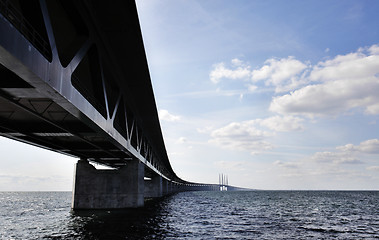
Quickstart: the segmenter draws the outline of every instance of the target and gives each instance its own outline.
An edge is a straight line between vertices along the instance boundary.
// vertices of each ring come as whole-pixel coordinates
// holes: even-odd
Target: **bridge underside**
[[[123,151],[115,144],[89,127],[79,119],[62,107],[22,79],[10,70],[0,64],[0,127],[1,135],[10,138],[44,148],[60,152],[68,155],[86,159],[112,167],[119,167],[126,164],[126,162],[132,159],[132,155],[125,151]]]
[[[115,1],[110,4],[100,1],[84,1],[62,0],[39,1],[0,0],[0,105],[0,131],[5,136],[73,156],[83,158],[113,167],[121,166],[132,157],[148,161],[156,172],[161,172],[171,178],[175,177],[168,160],[162,137],[144,51],[136,10],[133,1]]]
[[[12,139],[37,146],[43,148],[87,160],[113,168],[119,168],[125,165],[133,159],[132,154],[122,150],[114,143],[89,127],[79,119],[75,117],[66,110],[30,85],[11,71],[0,64],[0,135]],[[147,171],[146,177],[153,175],[153,172]]]
[[[0,135],[9,138],[78,158],[83,160],[78,162],[73,196],[79,196],[73,208],[98,208],[140,206],[141,197],[158,197],[174,190],[210,190],[217,189],[216,185],[201,184],[188,182],[178,177],[172,169],[166,151],[159,122],[140,29],[136,7],[133,1],[116,0],[111,3],[100,0],[0,0]],[[96,171],[86,161],[94,162],[114,168],[114,171]],[[136,199],[125,201],[114,195],[135,195]],[[108,199],[115,199],[107,205],[103,202]],[[83,202],[93,202],[89,205],[82,205]]]

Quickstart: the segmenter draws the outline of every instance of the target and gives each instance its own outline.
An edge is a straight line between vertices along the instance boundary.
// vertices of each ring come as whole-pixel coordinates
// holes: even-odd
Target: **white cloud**
[[[216,161],[218,162],[214,162],[214,165],[219,168],[223,169],[227,169],[229,171],[242,171],[246,169],[246,162],[238,161]]]
[[[283,116],[285,117],[278,116],[274,116],[269,118],[264,119],[260,119],[256,120],[260,125],[268,128],[268,129],[280,132],[298,131],[303,130],[303,125],[302,127],[301,123],[303,119],[297,117],[289,116]]]
[[[378,68],[379,62],[379,55],[371,54],[366,55],[363,50],[359,50],[354,53],[350,53],[346,55],[341,55],[337,56],[333,59],[318,63],[312,70],[309,77],[311,81],[323,81],[321,82],[346,79],[350,79],[359,80],[359,79],[372,77],[379,72]],[[375,50],[371,51],[375,53]]]
[[[312,160],[319,163],[324,163],[343,164],[362,164],[363,162],[359,160],[350,154],[345,152],[317,152],[311,157],[311,161]]]
[[[295,162],[284,162],[277,160],[279,161],[275,161],[274,164],[275,165],[283,168],[290,169],[295,169],[299,168],[299,163]]]
[[[248,84],[247,86],[248,88],[248,92],[252,92],[256,91],[258,87],[255,85]]]
[[[370,54],[375,55],[379,55],[379,45],[372,45],[368,50]]]
[[[369,166],[371,167],[367,167],[366,169],[372,171],[379,171],[379,166]]]
[[[284,114],[297,114],[311,117],[318,116],[333,115],[360,107],[365,107],[367,113],[378,114],[376,105],[379,100],[379,81],[370,79],[360,79],[360,81],[352,80],[345,80],[333,81],[322,84],[307,86],[289,94],[273,98],[269,108],[273,112]]]
[[[379,154],[379,140],[377,139],[371,139],[360,143],[360,144],[356,146],[352,144],[348,144],[343,146],[337,147],[338,150],[346,152],[356,152],[372,154]]]
[[[281,59],[274,59],[274,58],[266,60],[265,65],[259,69],[252,71],[252,81],[255,82],[265,80],[266,85],[271,85],[276,87],[275,92],[284,92],[295,89],[300,85],[304,84],[304,80],[302,76],[303,72],[308,66],[295,58],[291,56],[290,57]]]
[[[375,104],[373,104],[366,107],[366,113],[371,115],[375,115],[379,113],[379,103]]]
[[[195,129],[198,131],[196,132],[203,133],[211,133],[214,128],[213,126],[208,126],[201,128],[199,128]]]
[[[375,115],[379,114],[379,45],[372,45],[372,46],[359,49],[355,52],[344,55],[339,55],[329,60],[321,61],[312,67],[309,63],[302,62],[291,56],[280,59],[273,58],[266,60],[264,66],[258,69],[251,71],[249,65],[238,59],[232,59],[230,68],[223,63],[215,64],[213,69],[210,74],[210,78],[212,82],[217,83],[223,78],[245,80],[250,77],[253,83],[264,81],[266,86],[273,86],[276,93],[292,91],[292,92],[279,96],[273,97],[269,109],[273,112],[285,115],[300,115],[307,116],[312,118],[318,116],[335,116],[339,114],[354,111],[359,111],[363,110],[366,114]],[[258,89],[258,85],[253,84],[247,84],[245,93],[250,93],[254,92]],[[232,93],[240,95],[242,92],[236,93]]]
[[[314,161],[320,163],[346,164],[360,164],[364,162],[358,159],[362,157],[362,154],[379,154],[379,139],[371,139],[362,142],[358,145],[348,144],[341,146],[336,147],[337,151],[333,152],[318,152],[314,154],[310,159]]]
[[[178,140],[179,143],[186,143],[188,140],[184,137],[180,137]]]
[[[236,58],[235,58],[231,60],[232,64],[236,66],[242,66],[243,65],[243,61]]]
[[[309,81],[318,82],[315,84],[306,86],[288,94],[273,98],[269,109],[274,112],[282,114],[294,114],[303,115],[311,117],[317,116],[334,115],[356,109],[364,109],[367,114],[379,114],[379,47],[374,45],[369,48],[361,49],[354,53],[338,56],[333,59],[318,63],[311,71],[309,75]]]
[[[346,183],[349,182],[353,184],[358,183],[356,186],[362,187],[362,178],[376,183],[378,177],[377,173],[379,170],[379,165],[371,164],[377,162],[377,155],[367,155],[363,153],[377,154],[377,139],[371,139],[356,145],[350,144],[343,146],[336,147],[334,151],[317,152],[307,158],[299,159],[293,161],[279,160],[272,163],[271,172],[276,172],[279,177],[293,180],[299,182],[299,181],[308,184],[307,189],[311,186],[315,187],[321,182],[323,182],[325,186],[333,188],[340,188],[343,186],[347,186]],[[365,188],[378,188],[375,184],[368,184]]]
[[[262,131],[257,129],[253,126],[254,122],[252,121],[246,121],[244,122],[234,122],[224,127],[212,131],[211,135],[212,139],[208,142],[233,150],[248,151],[252,154],[256,154],[262,152],[262,151],[271,149],[273,146],[265,140],[265,139],[273,134],[266,131]]]
[[[301,123],[304,119],[290,116],[280,117],[282,116],[275,116],[264,119],[257,119],[239,122],[233,122],[221,128],[213,130],[210,134],[212,138],[209,142],[229,149],[243,151],[248,151],[252,154],[256,154],[273,148],[272,144],[271,144],[266,140],[275,134],[275,132],[286,132],[303,130]],[[270,132],[258,129],[257,127],[264,127],[274,132]],[[198,132],[209,132],[209,127],[206,131],[198,128]]]
[[[232,59],[233,70],[232,68],[227,68],[223,62],[216,64],[213,66],[213,70],[211,71],[209,76],[211,81],[216,84],[220,82],[222,78],[237,79],[245,79],[249,78],[251,74],[250,67],[250,66],[244,64],[242,60],[236,59]]]
[[[160,111],[159,109],[158,115],[160,120],[162,121],[166,121],[173,122],[177,121],[181,119],[181,117],[176,115],[170,114],[167,110],[161,109]]]

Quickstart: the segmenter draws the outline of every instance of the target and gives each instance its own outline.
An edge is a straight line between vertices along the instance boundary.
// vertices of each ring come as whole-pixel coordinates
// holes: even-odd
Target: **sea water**
[[[0,239],[379,239],[379,191],[247,191],[245,192],[185,192],[176,194],[156,200],[146,201],[145,207],[137,209],[89,211],[71,211],[70,207],[71,199],[71,192],[0,192]]]

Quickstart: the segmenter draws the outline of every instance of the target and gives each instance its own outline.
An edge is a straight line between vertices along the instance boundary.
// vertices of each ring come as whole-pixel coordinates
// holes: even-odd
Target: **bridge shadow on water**
[[[70,231],[70,235],[76,239],[163,239],[167,237],[167,235],[174,235],[168,224],[165,220],[169,214],[168,204],[174,196],[170,195],[157,199],[146,199],[144,208],[139,208],[112,210],[76,210],[71,212],[71,218],[67,226]]]

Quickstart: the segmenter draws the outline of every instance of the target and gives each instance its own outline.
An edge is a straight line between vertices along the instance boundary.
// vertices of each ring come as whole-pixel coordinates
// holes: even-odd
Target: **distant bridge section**
[[[111,1],[91,0],[0,0],[0,135],[81,159],[77,164],[74,191],[73,208],[106,208],[137,207],[143,205],[144,197],[157,197],[174,191],[195,190],[217,190],[218,185],[198,184],[185,181],[178,177],[171,167],[165,147],[160,126],[136,9],[134,1],[116,0]],[[93,168],[87,161],[98,163],[118,170],[100,171]]]

